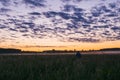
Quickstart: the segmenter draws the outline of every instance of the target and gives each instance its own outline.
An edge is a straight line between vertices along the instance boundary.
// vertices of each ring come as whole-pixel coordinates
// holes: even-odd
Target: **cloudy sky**
[[[70,49],[74,50],[75,49],[79,50],[84,49],[95,49],[116,47],[120,47],[120,0],[0,0],[0,47],[7,48],[18,48],[24,50],[36,50],[36,51],[52,49]]]

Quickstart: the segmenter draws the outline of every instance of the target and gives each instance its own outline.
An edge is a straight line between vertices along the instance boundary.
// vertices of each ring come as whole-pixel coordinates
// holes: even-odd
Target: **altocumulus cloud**
[[[55,10],[49,7],[53,7],[55,3],[54,4],[48,3],[47,4],[48,0],[15,0],[17,1],[11,0],[0,0],[0,13],[3,13],[1,14],[0,15],[0,35],[6,37],[5,40],[8,36],[9,38],[7,39],[12,39],[16,40],[18,38],[22,38],[23,40],[27,38],[32,38],[36,39],[37,38],[42,39],[46,39],[55,38],[60,41],[76,42],[96,42],[112,40],[120,40],[120,23],[119,25],[120,19],[120,2],[118,1],[111,2],[102,4],[97,4],[90,8],[91,9],[86,10],[86,8],[82,8],[78,5],[76,5],[76,1],[79,5],[82,2],[86,3],[84,1],[91,2],[87,0],[83,1],[84,0],[60,0],[61,2],[60,6],[58,10]],[[3,34],[3,32],[9,31],[9,34]],[[104,0],[100,3],[106,2],[109,0]],[[11,34],[16,34],[13,36],[11,36]],[[15,36],[19,36],[20,37],[15,37]],[[93,1],[95,0],[91,0]],[[16,7],[17,5],[17,9]]]

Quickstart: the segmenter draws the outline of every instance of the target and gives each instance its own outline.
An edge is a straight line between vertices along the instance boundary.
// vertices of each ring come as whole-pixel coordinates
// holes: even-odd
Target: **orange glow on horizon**
[[[71,45],[67,46],[69,45],[65,46],[54,46],[48,47],[50,46],[46,47],[47,46],[38,47],[30,46],[32,47],[20,46],[0,46],[3,48],[15,48],[20,49],[24,51],[42,51],[55,49],[56,50],[98,50],[104,48],[120,48],[120,41],[107,41],[107,42],[93,43],[86,43],[80,42],[79,44],[77,43],[79,45],[74,44],[76,45]]]

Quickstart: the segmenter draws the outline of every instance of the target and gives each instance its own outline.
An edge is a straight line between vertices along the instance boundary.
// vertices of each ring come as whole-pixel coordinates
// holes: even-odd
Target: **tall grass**
[[[0,56],[0,80],[120,80],[120,55],[83,55],[80,59],[73,55],[58,55],[54,56]]]

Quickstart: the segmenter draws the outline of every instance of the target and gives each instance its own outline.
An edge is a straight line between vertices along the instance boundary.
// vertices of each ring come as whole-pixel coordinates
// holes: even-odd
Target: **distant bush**
[[[0,53],[20,53],[22,51],[19,49],[10,49],[0,48]]]
[[[103,48],[105,49],[100,49],[100,51],[120,51],[120,48]]]

